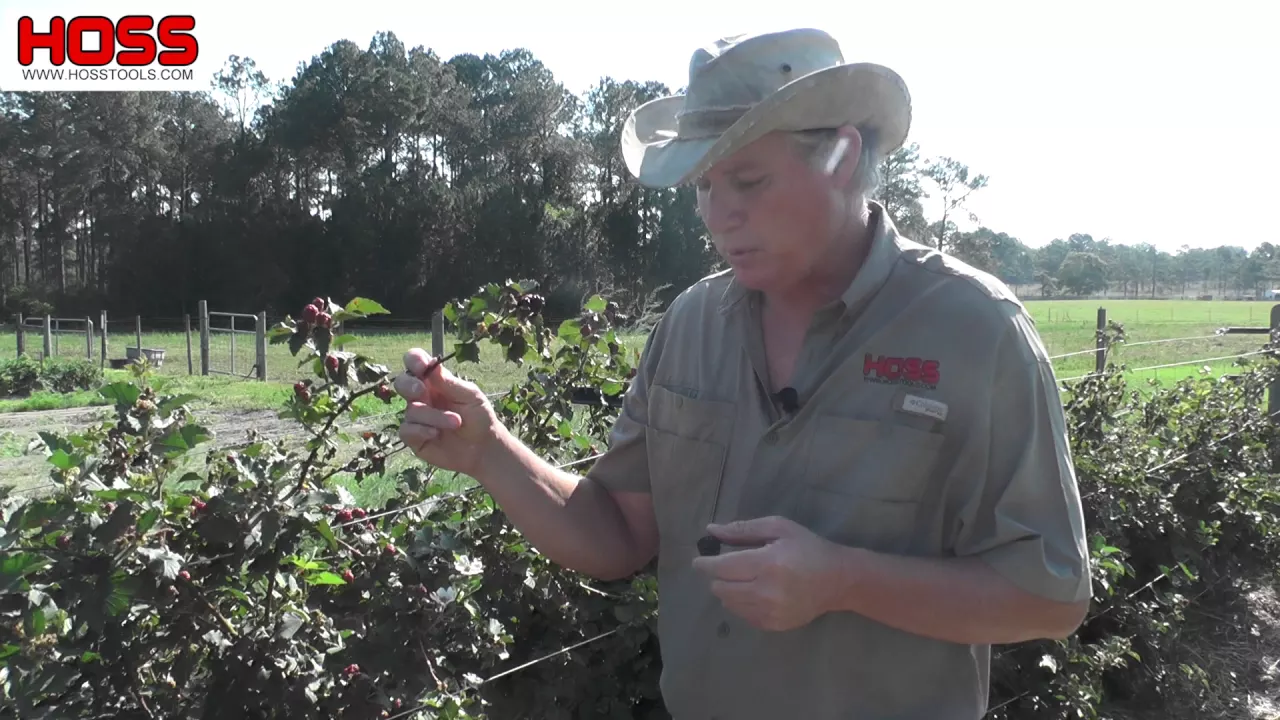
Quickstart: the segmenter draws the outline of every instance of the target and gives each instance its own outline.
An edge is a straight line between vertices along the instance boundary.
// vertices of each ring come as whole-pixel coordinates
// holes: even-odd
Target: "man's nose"
[[[745,220],[745,213],[730,193],[709,189],[699,193],[699,213],[709,232],[713,235],[724,234],[740,227]]]

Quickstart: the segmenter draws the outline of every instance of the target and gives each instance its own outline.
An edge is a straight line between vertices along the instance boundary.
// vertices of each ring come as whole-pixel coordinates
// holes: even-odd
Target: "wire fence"
[[[264,381],[293,382],[309,375],[285,345],[269,343],[267,332],[286,317],[209,306],[201,300],[194,313],[165,317],[109,316],[104,312],[95,318],[17,317],[16,322],[0,326],[0,358],[25,356],[38,360],[57,357],[85,359],[106,368],[121,369],[144,357],[160,375],[223,376]],[[396,318],[371,317],[342,325],[341,332],[357,337],[359,352],[379,363],[396,366],[409,347],[429,347],[436,356],[447,352],[447,324],[440,311],[426,317]],[[567,318],[544,317],[545,325],[554,329]]]

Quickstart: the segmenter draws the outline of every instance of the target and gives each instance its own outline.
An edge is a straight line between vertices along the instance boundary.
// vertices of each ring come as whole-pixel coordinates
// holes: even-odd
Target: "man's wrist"
[[[822,612],[858,612],[859,604],[859,588],[863,586],[869,562],[874,554],[870,551],[862,548],[845,546],[832,543],[820,591],[820,600]]]
[[[478,447],[473,469],[469,475],[482,485],[486,485],[494,478],[510,474],[519,442],[502,423],[495,423],[489,432],[487,441]]]

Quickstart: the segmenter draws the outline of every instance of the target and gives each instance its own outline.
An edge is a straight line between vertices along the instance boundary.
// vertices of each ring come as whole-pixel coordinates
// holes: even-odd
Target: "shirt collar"
[[[901,237],[892,219],[882,205],[876,201],[868,200],[871,229],[871,246],[855,277],[836,302],[841,305],[841,315],[846,314],[858,307],[881,287],[888,278],[902,251],[899,241]],[[721,298],[720,313],[727,313],[743,300],[757,294],[739,283],[733,275]]]

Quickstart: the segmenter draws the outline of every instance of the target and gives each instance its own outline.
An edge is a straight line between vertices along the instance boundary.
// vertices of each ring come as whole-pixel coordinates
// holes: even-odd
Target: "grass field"
[[[1130,379],[1165,384],[1197,374],[1206,366],[1215,375],[1232,371],[1234,359],[1217,359],[1257,351],[1267,338],[1261,335],[1214,335],[1222,327],[1266,326],[1272,303],[1170,301],[1032,301],[1027,303],[1051,356],[1068,355],[1054,360],[1059,379],[1068,380],[1093,371],[1094,354],[1073,354],[1093,348],[1097,309],[1105,303],[1109,319],[1124,325],[1129,345],[1113,349],[1114,360],[1136,369]],[[218,438],[215,449],[244,440],[244,432],[252,427],[271,438],[301,439],[300,429],[294,422],[277,418],[276,411],[291,391],[290,384],[300,376],[296,361],[281,344],[268,347],[269,382],[218,375],[201,377],[197,342],[192,364],[196,375],[188,375],[185,334],[143,333],[143,346],[164,348],[168,354],[157,379],[163,391],[193,393],[202,399],[193,406],[201,422],[211,426]],[[97,392],[83,392],[65,396],[42,394],[20,399],[0,399],[0,483],[28,486],[48,478],[42,458],[23,456],[22,449],[39,430],[65,431],[93,420],[74,409],[104,404]],[[525,371],[502,360],[499,348],[484,342],[480,364],[454,364],[455,371],[496,393],[521,380]],[[431,346],[430,334],[405,332],[363,336],[353,348],[398,371],[406,348]],[[236,370],[247,374],[254,363],[252,336],[237,342]],[[230,369],[230,346],[225,335],[212,342],[216,368]],[[381,479],[370,479],[357,493],[373,502],[393,489]],[[362,407],[374,416],[373,423],[402,406],[399,401],[389,407],[368,397]],[[11,333],[0,336],[0,359],[16,356],[16,337]],[[60,354],[69,355],[85,345],[81,338],[60,338]],[[133,337],[112,335],[112,356],[121,355]],[[391,472],[415,461],[404,453],[392,459]],[[627,346],[639,350],[645,338],[640,333],[623,339]],[[128,373],[108,370],[109,379],[124,379]],[[28,339],[28,347],[39,347],[40,337]],[[450,482],[469,483],[465,478]]]
[[[1051,357],[1079,352],[1093,347],[1098,307],[1106,307],[1108,320],[1124,325],[1127,343],[1113,349],[1112,360],[1135,369],[1232,356],[1258,351],[1267,340],[1266,335],[1214,335],[1222,327],[1267,327],[1273,303],[1177,300],[1108,300],[1104,301],[1027,301]],[[1225,359],[1132,372],[1128,378],[1134,381],[1154,380],[1162,384],[1192,376],[1207,366],[1214,375],[1231,371],[1236,360]],[[1094,371],[1095,354],[1080,354],[1055,359],[1054,364],[1059,378],[1067,379]],[[1246,362],[1254,358],[1247,357],[1240,360]]]

